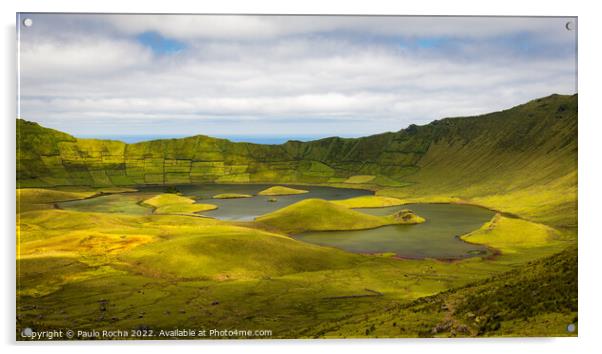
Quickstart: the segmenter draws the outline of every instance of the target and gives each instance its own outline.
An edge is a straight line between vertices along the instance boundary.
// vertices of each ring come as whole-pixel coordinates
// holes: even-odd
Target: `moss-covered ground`
[[[569,335],[565,326],[577,323],[577,96],[552,95],[500,112],[475,117],[443,119],[424,125],[358,139],[329,138],[308,142],[290,141],[279,146],[236,143],[204,136],[127,144],[116,141],[81,139],[22,120],[17,121],[17,316],[17,331],[27,326],[37,330],[60,328],[103,329],[243,328],[272,330],[272,338],[327,337],[365,337]],[[296,241],[285,234],[341,222],[340,228],[373,227],[383,220],[355,214],[354,208],[400,203],[468,203],[499,211],[497,216],[462,239],[492,247],[496,255],[455,261],[398,259],[389,255],[362,255]],[[187,214],[194,201],[160,205],[154,213],[135,215],[55,209],[57,202],[95,197],[107,193],[127,193],[134,185],[220,183],[320,184],[373,190],[378,197],[324,203],[292,213],[285,208],[253,222],[226,222]],[[324,209],[342,217],[331,221]],[[169,215],[155,213],[162,207]]]
[[[502,335],[556,333],[539,322],[544,321],[560,322],[575,317],[574,312],[540,312],[530,317],[535,324],[532,328],[521,323],[521,316],[497,321],[507,324],[491,332],[465,320],[468,332],[458,332],[459,323],[447,328],[445,314],[430,309],[413,312],[404,308],[419,299],[473,284],[561,251],[569,243],[549,227],[523,220],[496,216],[481,229],[465,236],[466,240],[499,247],[501,254],[493,258],[474,258],[453,262],[430,260],[402,260],[386,255],[360,255],[301,242],[274,231],[266,231],[251,224],[234,224],[218,220],[176,215],[130,215],[82,212],[52,209],[52,202],[75,196],[90,198],[89,190],[67,195],[50,191],[31,192],[44,196],[46,209],[33,210],[27,207],[19,215],[17,262],[18,270],[18,329],[27,326],[34,328],[130,329],[135,328],[171,329],[179,327],[271,329],[276,338],[349,336]],[[185,203],[188,198],[172,194],[158,194],[145,202],[156,207]],[[348,213],[354,211],[327,201],[317,201]],[[381,329],[383,324],[396,323],[392,331]],[[519,322],[518,330],[509,331],[509,323]],[[32,203],[31,199],[21,199],[20,204]],[[528,240],[515,233],[526,232]],[[430,333],[439,326],[438,333]]]

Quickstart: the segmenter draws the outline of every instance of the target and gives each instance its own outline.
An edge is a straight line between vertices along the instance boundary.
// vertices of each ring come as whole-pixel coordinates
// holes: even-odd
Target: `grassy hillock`
[[[291,195],[301,194],[308,193],[308,191],[306,190],[297,189],[283,186],[273,186],[259,192],[258,195],[270,196]]]
[[[505,253],[513,253],[520,249],[539,247],[549,244],[557,235],[557,231],[547,226],[526,221],[520,219],[504,217],[498,213],[492,220],[484,225],[479,229],[461,237],[464,240],[472,243],[485,244],[500,250]]]
[[[130,262],[137,271],[154,276],[159,274],[163,277],[182,279],[204,279],[223,280],[246,279],[333,268],[351,265],[357,256],[340,251],[336,252],[328,252],[320,247],[296,241],[287,237],[259,230],[227,225],[212,225],[198,228],[188,234],[181,234],[168,240],[139,247],[123,255],[123,260]]]
[[[374,228],[386,225],[395,224],[410,224],[424,222],[424,220],[410,212],[406,213],[402,216],[395,215],[382,217],[365,214],[324,200],[311,198],[303,200],[273,212],[256,218],[256,222],[270,226],[286,233],[293,234],[310,231],[356,230]]]
[[[217,209],[217,205],[207,204],[197,204],[193,199],[175,194],[169,193],[165,193],[150,198],[143,201],[144,204],[154,207],[154,213],[159,214],[190,214]]]
[[[418,224],[423,223],[427,220],[415,214],[412,210],[407,209],[403,209],[393,214],[385,217],[394,220],[395,223],[400,224]]]

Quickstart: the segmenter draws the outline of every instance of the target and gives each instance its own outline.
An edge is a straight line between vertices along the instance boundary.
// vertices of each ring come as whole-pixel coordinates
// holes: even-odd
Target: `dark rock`
[[[452,327],[452,323],[451,321],[447,321],[439,324],[430,331],[432,332],[430,333],[435,334],[447,331]]]
[[[461,334],[468,334],[469,332],[469,330],[467,326],[465,325],[459,324],[461,325],[456,326],[456,331]]]
[[[411,220],[414,216],[415,215],[413,211],[408,209],[403,209],[393,214],[394,219],[399,220],[407,221]]]

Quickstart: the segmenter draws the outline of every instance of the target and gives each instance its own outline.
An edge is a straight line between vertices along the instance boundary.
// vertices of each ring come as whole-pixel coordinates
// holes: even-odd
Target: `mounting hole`
[[[572,324],[572,323],[567,326],[567,331],[571,333],[575,332],[576,328],[575,324]]]
[[[30,18],[25,18],[23,21],[23,25],[26,27],[31,27],[33,24],[33,20]]]
[[[32,329],[28,327],[28,328],[23,329],[22,334],[23,337],[31,337],[33,333],[33,330]]]

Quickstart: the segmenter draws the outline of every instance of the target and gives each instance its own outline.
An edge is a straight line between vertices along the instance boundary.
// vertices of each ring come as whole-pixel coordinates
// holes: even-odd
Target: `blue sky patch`
[[[430,37],[427,37],[423,38],[417,39],[416,43],[419,47],[426,48],[434,48],[439,47],[443,45],[445,41],[443,38]]]
[[[187,46],[182,42],[161,36],[158,32],[144,32],[136,37],[139,42],[144,45],[151,48],[155,54],[170,54],[182,51]]]

